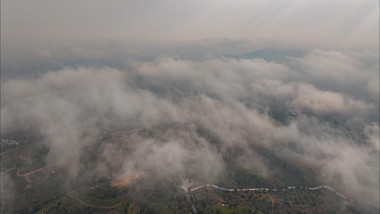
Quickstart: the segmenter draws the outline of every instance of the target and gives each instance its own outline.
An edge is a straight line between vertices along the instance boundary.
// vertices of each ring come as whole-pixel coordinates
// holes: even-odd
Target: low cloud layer
[[[379,144],[379,120],[378,61],[372,61],[373,54],[362,51],[359,55],[349,51],[313,50],[301,57],[289,57],[282,63],[260,59],[240,59],[221,57],[211,57],[201,60],[193,60],[166,56],[150,61],[129,60],[125,70],[99,66],[89,67],[69,67],[56,71],[52,71],[32,79],[11,79],[1,85],[2,95],[1,111],[2,133],[6,134],[20,124],[25,128],[34,127],[43,137],[43,143],[49,147],[47,162],[52,163],[70,158],[76,163],[72,155],[84,148],[95,145],[100,134],[109,127],[127,123],[133,129],[151,130],[151,134],[143,131],[126,132],[114,137],[119,140],[116,145],[111,143],[100,146],[100,161],[96,164],[95,171],[110,174],[114,177],[136,170],[150,171],[159,177],[196,177],[201,180],[210,182],[215,181],[226,172],[226,156],[232,150],[242,151],[238,157],[233,157],[241,166],[256,170],[261,176],[267,176],[273,169],[264,161],[266,157],[255,150],[259,146],[288,161],[293,161],[315,171],[321,183],[331,185],[364,203],[378,204],[379,200]]]

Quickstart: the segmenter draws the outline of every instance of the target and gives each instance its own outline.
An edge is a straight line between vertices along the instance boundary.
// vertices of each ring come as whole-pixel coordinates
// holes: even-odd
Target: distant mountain
[[[278,61],[288,57],[300,57],[306,54],[305,53],[305,52],[300,50],[292,49],[282,49],[268,48],[264,48],[266,49],[261,49],[252,51],[241,55],[235,55],[227,54],[223,56],[230,58],[245,59],[261,58],[267,61]]]

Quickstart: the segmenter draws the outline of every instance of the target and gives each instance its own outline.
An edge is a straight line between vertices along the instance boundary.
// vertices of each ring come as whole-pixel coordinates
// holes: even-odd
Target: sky
[[[133,123],[145,127],[155,127],[161,124],[174,124],[185,128],[179,131],[163,130],[158,138],[150,138],[142,134],[122,136],[118,146],[104,145],[99,154],[105,162],[99,162],[93,174],[109,175],[113,178],[135,170],[156,171],[158,179],[166,176],[183,178],[197,171],[202,181],[217,181],[226,171],[225,157],[231,150],[243,151],[235,161],[250,170],[254,170],[263,177],[276,173],[255,148],[261,147],[284,160],[297,163],[314,171],[319,182],[333,187],[366,205],[379,206],[379,2],[370,0],[321,0],[317,1],[285,0],[248,1],[244,0],[178,1],[171,0],[111,1],[89,0],[78,1],[24,0],[6,0],[1,2],[1,133],[5,136],[20,124],[26,130],[36,130],[49,150],[45,161],[50,164],[66,159],[86,147],[94,145],[101,130],[119,122]],[[253,57],[243,54],[269,47],[269,56],[282,48],[281,58]],[[73,158],[67,167],[73,169],[72,178],[76,179],[80,158]],[[109,171],[108,164],[117,164],[120,170]],[[297,117],[289,117],[289,112],[296,112]],[[128,144],[128,151],[119,149]],[[296,49],[300,55],[292,55]]]
[[[111,2],[98,0],[68,1],[58,1],[38,0],[34,1],[18,0],[14,1],[4,0],[2,4],[2,39],[5,44],[22,45],[33,43],[55,43],[92,40],[113,40],[117,41],[134,40],[143,40],[164,42],[181,41],[194,41],[213,38],[226,38],[236,40],[247,40],[254,43],[269,42],[282,42],[295,46],[309,45],[356,46],[378,46],[379,2],[375,0],[365,0],[361,1],[349,0],[345,1],[335,0],[308,1],[296,0],[286,0],[282,1],[266,0],[251,1],[247,0],[232,1],[222,0],[200,1],[149,0],[139,1],[129,0],[125,1],[115,0]]]
[[[24,75],[32,76],[50,70],[59,69],[68,65],[92,64],[96,61],[115,67],[124,67],[126,59],[151,60],[163,55],[174,55],[199,59],[208,55],[241,54],[263,48],[277,48],[310,50],[315,49],[337,49],[341,50],[370,49],[375,53],[379,48],[379,2],[375,0],[365,0],[361,1],[349,0],[345,1],[335,0],[307,1],[298,0],[268,1],[255,1],[241,0],[234,2],[225,0],[195,1],[152,0],[136,1],[131,0],[125,1],[115,0],[111,2],[98,0],[69,1],[27,0],[6,0],[1,2],[2,82],[9,77]]]

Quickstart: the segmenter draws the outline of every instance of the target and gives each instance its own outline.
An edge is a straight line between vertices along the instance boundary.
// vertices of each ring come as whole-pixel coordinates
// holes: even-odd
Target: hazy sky
[[[6,45],[27,45],[48,42],[53,44],[71,41],[105,40],[110,41],[139,40],[162,41],[193,41],[214,38],[224,38],[249,41],[255,43],[264,42],[277,42],[295,46],[307,45],[332,46],[379,46],[379,2],[375,0],[320,0],[316,1],[286,0],[281,1],[269,0],[239,0],[235,1],[227,0],[215,0],[205,1],[201,0],[185,1],[163,0],[122,0],[105,1],[95,0],[70,0],[62,1],[40,0],[3,0],[1,10],[2,42]]]
[[[119,142],[133,145],[133,150],[118,163],[127,165],[119,171],[110,173],[116,175],[136,166],[184,176],[190,168],[206,178],[217,178],[225,172],[223,156],[236,149],[243,151],[237,162],[264,175],[271,173],[263,155],[256,151],[256,146],[265,148],[273,154],[288,161],[294,161],[314,170],[321,184],[331,185],[366,204],[371,203],[378,208],[379,201],[379,0],[282,0],[187,0],[136,0],[132,1],[68,0],[63,1],[41,0],[2,0],[1,5],[1,117],[2,133],[11,132],[16,124],[22,124],[26,130],[38,130],[49,149],[46,162],[54,163],[72,156],[77,151],[94,144],[100,131],[116,122],[131,122],[150,127],[160,124],[178,124],[205,129],[211,138],[189,135],[187,130],[180,132],[162,131],[160,139],[148,139],[137,134],[130,142]],[[284,56],[278,61],[256,57],[231,57],[265,47],[295,49],[303,53],[295,57]],[[113,164],[115,155],[123,152],[115,146],[114,151],[105,149],[102,155]],[[68,168],[81,165],[79,157]],[[289,117],[288,112],[297,112],[298,117]],[[217,139],[219,147],[215,147],[213,139]],[[275,54],[279,49],[270,49]],[[186,163],[195,163],[193,168]]]

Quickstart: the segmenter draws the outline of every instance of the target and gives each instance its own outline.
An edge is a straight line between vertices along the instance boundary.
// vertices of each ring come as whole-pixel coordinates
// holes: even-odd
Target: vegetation
[[[168,179],[156,179],[152,182],[152,176],[148,175],[141,177],[125,186],[115,187],[110,186],[111,182],[110,178],[86,179],[94,176],[90,173],[98,159],[97,153],[100,146],[84,149],[80,159],[84,169],[79,173],[78,179],[67,179],[68,173],[65,169],[58,166],[43,168],[46,164],[43,158],[47,152],[47,148],[36,143],[23,145],[7,150],[1,154],[3,169],[9,169],[13,167],[20,168],[20,173],[26,173],[43,167],[41,171],[27,176],[17,175],[17,169],[4,173],[12,179],[15,191],[12,197],[18,202],[11,204],[5,204],[2,199],[1,213],[97,213],[101,214],[132,213],[194,213],[192,205],[199,214],[206,213],[236,214],[245,213],[333,213],[337,211],[347,213],[357,213],[355,205],[338,197],[330,191],[321,190],[315,191],[310,191],[302,189],[296,189],[281,191],[240,192],[236,191],[229,192],[207,187],[187,193],[179,187],[181,181],[172,181]],[[227,164],[227,172],[215,185],[233,188],[258,187],[276,188],[280,189],[290,185],[299,186],[315,186],[316,182],[312,171],[290,163],[270,153],[263,148],[254,148],[262,154],[268,154],[266,160],[277,169],[264,177],[253,170],[249,170],[234,162],[234,157],[238,156],[241,151],[237,150],[227,152],[224,158]],[[118,139],[113,135],[106,135],[105,140],[112,142]],[[189,178],[197,183],[204,183],[195,175]],[[149,131],[146,135],[156,135],[155,131]],[[204,131],[204,135],[210,135]]]

